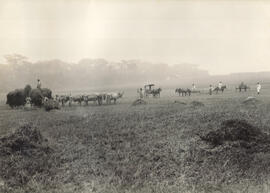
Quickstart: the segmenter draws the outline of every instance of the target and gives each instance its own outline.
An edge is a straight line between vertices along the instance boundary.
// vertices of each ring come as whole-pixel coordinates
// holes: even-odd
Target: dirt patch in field
[[[132,104],[132,106],[142,105],[146,105],[147,103],[147,102],[141,99],[139,99],[135,100]]]
[[[201,107],[205,106],[204,103],[203,103],[199,101],[193,101],[189,104],[193,107]]]
[[[187,105],[187,103],[180,101],[176,101],[175,99],[174,104],[185,105]]]
[[[46,139],[41,135],[40,131],[34,128],[30,125],[24,125],[16,130],[12,133],[4,137],[0,138],[0,175],[6,184],[10,186],[19,186],[27,184],[33,176],[38,176],[39,173],[46,173],[48,177],[55,172],[52,166],[52,162],[50,160],[51,156],[49,155],[54,151],[49,146]]]
[[[259,103],[260,101],[254,97],[247,97],[242,103],[242,104],[247,105],[255,105]]]

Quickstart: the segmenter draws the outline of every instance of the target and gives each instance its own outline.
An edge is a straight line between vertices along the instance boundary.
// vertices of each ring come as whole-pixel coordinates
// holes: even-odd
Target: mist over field
[[[229,84],[237,84],[242,81],[246,81],[251,84],[256,84],[257,81],[266,82],[270,81],[270,72],[252,73],[243,73],[214,76],[211,75],[205,70],[200,69],[197,64],[183,63],[171,65],[164,63],[153,63],[145,61],[135,60],[109,61],[105,59],[94,59],[86,58],[81,60],[76,63],[71,63],[57,59],[53,60],[46,60],[31,62],[31,60],[24,56],[17,54],[4,56],[7,62],[0,64],[0,92],[6,92],[12,89],[24,87],[27,83],[35,87],[37,78],[41,79],[42,86],[57,90],[93,90],[103,88],[134,88],[141,87],[145,84],[150,83],[154,83],[161,86],[170,88],[182,86],[183,87],[190,87],[193,82],[199,87],[206,87],[210,84],[215,84],[220,80]]]

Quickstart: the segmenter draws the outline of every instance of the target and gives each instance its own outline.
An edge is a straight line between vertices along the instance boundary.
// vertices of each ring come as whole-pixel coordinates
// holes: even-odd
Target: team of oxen
[[[116,104],[116,102],[118,99],[123,97],[124,93],[125,92],[110,92],[108,93],[99,93],[89,94],[70,96],[72,95],[57,95],[55,96],[55,100],[59,102],[63,106],[67,105],[67,103],[70,107],[73,103],[76,103],[80,105],[84,104],[88,106],[89,102],[94,102],[92,103],[100,105],[105,104],[113,104],[111,103]]]
[[[77,104],[81,105],[83,104],[88,105],[90,101],[91,102],[98,105],[107,104],[115,104],[117,100],[123,96],[125,92],[115,92],[103,93],[99,93],[80,95],[71,96],[71,94],[69,95],[57,95],[53,96],[51,90],[47,88],[38,88],[32,89],[30,85],[26,85],[24,89],[16,89],[12,91],[7,94],[7,99],[6,104],[13,108],[16,107],[22,106],[26,106],[33,107],[31,106],[41,107],[44,105],[49,104],[54,107],[51,108],[59,108],[60,105],[64,106],[67,104],[70,106],[77,103]]]

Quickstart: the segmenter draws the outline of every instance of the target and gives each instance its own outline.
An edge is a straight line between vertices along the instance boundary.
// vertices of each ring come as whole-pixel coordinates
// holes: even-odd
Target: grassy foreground
[[[47,192],[80,192],[84,193],[93,192],[148,192],[191,192],[264,192],[270,192],[270,146],[269,142],[270,124],[270,99],[267,93],[257,97],[258,101],[246,104],[241,103],[250,93],[239,93],[229,92],[222,95],[216,95],[210,96],[202,94],[184,98],[166,96],[159,99],[147,99],[148,104],[135,106],[130,105],[134,99],[130,97],[124,98],[118,105],[92,106],[75,106],[49,112],[39,109],[28,111],[21,109],[10,109],[2,103],[0,110],[0,133],[2,137],[0,143],[0,164],[5,167],[0,168],[0,192]],[[208,136],[212,139],[219,136],[224,127],[237,127],[231,129],[242,129],[240,133],[233,133],[233,136],[239,136],[232,140],[228,140],[225,135],[223,143],[215,145],[204,139]],[[241,120],[245,124],[229,126],[224,123],[229,120]],[[214,136],[210,135],[211,131]]]

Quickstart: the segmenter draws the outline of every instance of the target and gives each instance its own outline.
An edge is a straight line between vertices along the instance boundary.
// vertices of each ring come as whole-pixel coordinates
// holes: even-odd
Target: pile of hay
[[[254,97],[252,96],[250,96],[246,98],[242,103],[242,104],[247,105],[255,105],[260,101],[258,100]]]
[[[141,99],[139,99],[135,100],[132,104],[132,106],[142,105],[146,105],[147,103],[147,102]]]
[[[60,109],[60,107],[59,102],[52,99],[47,99],[49,100],[44,101],[43,105],[45,110],[48,111],[55,109]]]
[[[260,129],[253,126],[244,120],[233,119],[231,120],[227,120],[223,122],[222,123],[220,128],[214,131],[211,131],[204,136],[201,136],[201,139],[210,143],[213,145],[220,145],[228,141],[230,142],[239,141],[250,143],[262,141],[265,137],[263,137],[267,134],[262,133]]]
[[[270,163],[269,156],[270,158],[270,136],[262,132],[261,129],[250,124],[244,120],[233,119],[221,122],[221,127],[201,135],[199,139],[194,142],[194,145],[191,145],[184,157],[184,161],[183,168],[185,172],[185,176],[193,183],[198,184],[202,184],[206,183],[220,185],[225,183],[230,184],[234,184],[242,181],[243,180],[249,180],[253,182],[258,182],[265,178],[269,175],[270,171],[269,167]]]
[[[192,107],[201,107],[205,106],[202,102],[198,101],[192,101],[191,104]]]
[[[16,130],[16,131],[6,136],[0,138],[0,176],[7,186],[12,187],[24,185],[28,183],[33,177],[39,174],[44,173],[48,176],[52,175],[56,171],[51,160],[51,156],[52,150],[47,143],[47,140],[41,135],[40,131],[30,125],[24,125]]]

